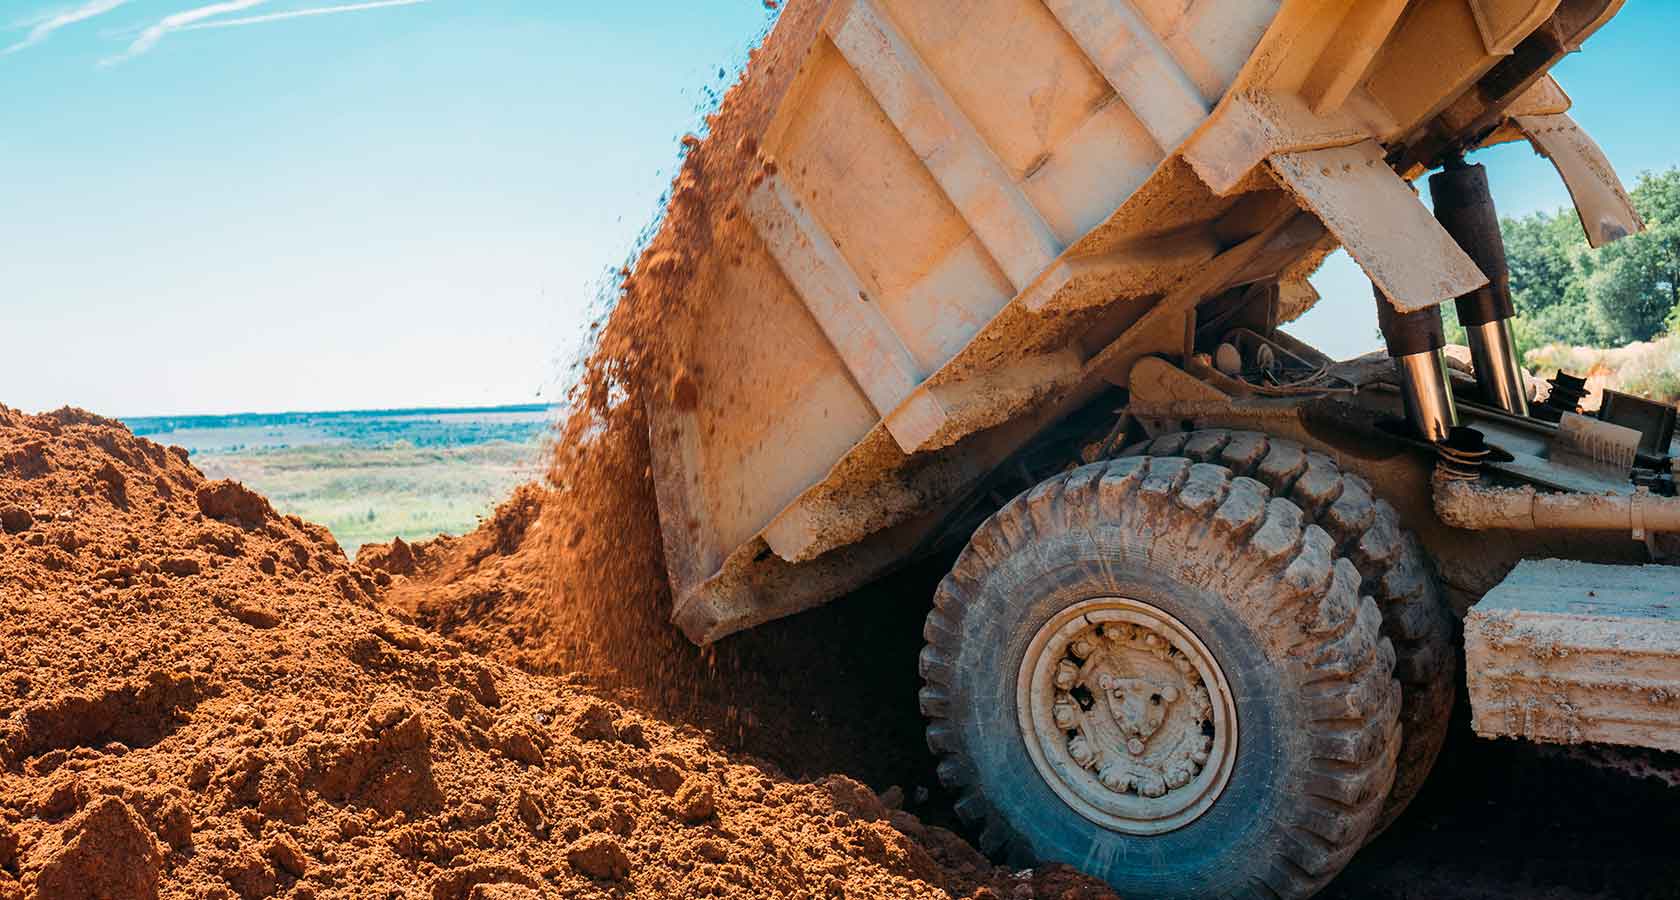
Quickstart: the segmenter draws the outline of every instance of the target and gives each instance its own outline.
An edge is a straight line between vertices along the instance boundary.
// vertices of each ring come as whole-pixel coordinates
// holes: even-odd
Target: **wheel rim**
[[[1150,604],[1127,598],[1096,598],[1070,606],[1048,620],[1030,642],[1020,668],[1017,689],[1018,722],[1028,752],[1043,779],[1062,800],[1083,817],[1107,829],[1128,834],[1159,834],[1184,826],[1208,811],[1232,775],[1238,736],[1233,694],[1212,653],[1182,622]]]

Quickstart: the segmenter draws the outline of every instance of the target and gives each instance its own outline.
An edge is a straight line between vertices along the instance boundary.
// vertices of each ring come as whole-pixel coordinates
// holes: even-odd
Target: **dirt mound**
[[[591,686],[620,702],[701,729],[727,750],[761,759],[794,776],[812,778],[840,771],[884,791],[898,785],[915,811],[950,824],[915,701],[921,623],[943,560],[823,609],[762,626],[705,649],[693,645],[669,623],[669,601],[657,554],[637,554],[626,539],[622,555],[612,552],[614,528],[603,524],[593,536],[569,531],[575,512],[560,492],[531,485],[520,490],[472,535],[413,545],[411,554],[435,562],[397,579],[384,600],[421,626],[510,665]],[[387,549],[364,548],[358,559],[382,566]],[[652,510],[620,507],[608,511],[622,522]],[[523,530],[523,539],[508,553],[497,549],[505,536]]]
[[[42,860],[36,878],[36,889],[43,897],[72,898],[140,897],[157,895],[161,852],[159,842],[137,813],[126,802],[108,795],[92,802],[57,832],[46,837],[33,855]]]
[[[180,452],[135,438],[116,424],[71,412],[29,417],[0,407],[0,505],[28,512],[28,525],[0,540],[0,898],[131,897],[928,896],[1026,896],[1036,882],[993,868],[955,837],[881,804],[872,792],[840,776],[805,784],[725,755],[705,736],[592,695],[565,679],[535,676],[480,658],[377,608],[389,574],[349,563],[322,529],[274,513],[261,498],[233,485],[209,485]],[[462,545],[530,542],[543,526],[534,515],[518,530],[513,509]]]

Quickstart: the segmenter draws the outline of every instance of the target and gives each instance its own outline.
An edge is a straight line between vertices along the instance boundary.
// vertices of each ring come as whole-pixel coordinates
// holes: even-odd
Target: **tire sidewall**
[[[1294,769],[1306,759],[1281,661],[1271,659],[1256,631],[1191,573],[1167,571],[1118,529],[1100,528],[1049,536],[1029,548],[1020,548],[991,570],[964,620],[963,657],[957,660],[959,704],[965,705],[966,746],[972,749],[983,792],[1013,831],[1014,844],[1037,860],[1063,862],[1108,882],[1127,897],[1214,896],[1239,888],[1252,879],[1254,862],[1271,857],[1271,827]],[[1238,731],[1235,763],[1228,783],[1214,804],[1193,822],[1159,835],[1129,835],[1111,831],[1083,818],[1050,789],[1029,755],[1018,724],[1017,676],[1029,642],[1051,617],[1075,603],[1101,597],[1123,597],[1148,603],[1178,619],[1206,645],[1234,693]]]

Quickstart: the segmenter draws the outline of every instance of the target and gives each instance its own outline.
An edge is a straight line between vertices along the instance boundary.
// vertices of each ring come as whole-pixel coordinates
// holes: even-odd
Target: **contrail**
[[[115,65],[143,54],[155,47],[160,40],[169,33],[185,29],[205,19],[228,13],[237,12],[264,4],[269,0],[228,0],[203,6],[170,15],[145,29],[123,54],[101,61],[102,66]]]
[[[367,2],[312,8],[203,23],[188,26],[179,30],[194,30],[236,27],[259,24],[301,17],[335,14],[391,7],[409,6],[429,2],[431,0],[371,0]]]
[[[78,8],[49,17],[35,24],[24,39],[0,51],[0,56],[10,55],[43,42],[55,31],[87,20],[111,11],[128,3],[131,0],[91,0]]]

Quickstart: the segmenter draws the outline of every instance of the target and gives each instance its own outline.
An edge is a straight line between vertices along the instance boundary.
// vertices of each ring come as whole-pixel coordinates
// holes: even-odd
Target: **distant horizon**
[[[158,423],[194,420],[226,420],[250,417],[314,416],[318,417],[423,414],[463,414],[517,412],[544,412],[562,407],[563,403],[517,403],[513,404],[456,406],[414,406],[316,410],[298,409],[274,411],[244,410],[233,412],[148,415],[141,416],[96,414],[117,420],[133,428],[136,423]],[[36,414],[43,414],[52,410],[41,410]]]

